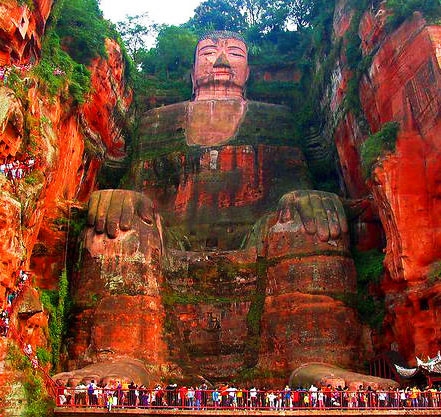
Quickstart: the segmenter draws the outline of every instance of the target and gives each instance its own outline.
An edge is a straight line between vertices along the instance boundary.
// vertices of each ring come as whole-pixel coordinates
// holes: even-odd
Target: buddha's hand
[[[336,194],[321,191],[299,190],[288,193],[284,196],[280,203],[280,214],[285,221],[289,220],[301,222],[304,227],[306,232],[311,235],[317,235],[321,242],[325,242],[332,240],[336,240],[348,233],[348,226],[345,212],[341,200]]]
[[[89,201],[88,214],[88,225],[94,228],[96,233],[100,234],[106,232],[110,238],[115,238],[119,230],[124,231],[132,230],[136,221],[139,220],[148,225],[152,225],[154,220],[154,213],[152,201],[144,195],[135,191],[125,190],[101,190],[93,193]]]

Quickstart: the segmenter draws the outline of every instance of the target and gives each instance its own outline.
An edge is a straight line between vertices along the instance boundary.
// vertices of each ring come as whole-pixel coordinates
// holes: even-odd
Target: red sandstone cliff
[[[0,155],[2,159],[22,160],[27,152],[37,160],[36,168],[24,179],[14,182],[1,174],[0,209],[0,305],[4,305],[5,295],[8,289],[14,289],[15,273],[22,261],[24,269],[33,269],[34,285],[40,288],[56,288],[66,255],[67,221],[73,207],[81,207],[88,201],[90,194],[96,187],[96,176],[105,158],[120,158],[124,156],[124,138],[122,132],[125,123],[124,116],[131,103],[132,96],[125,80],[125,66],[120,47],[116,41],[108,39],[106,43],[107,59],[97,58],[91,64],[92,92],[83,105],[74,104],[69,98],[58,96],[50,97],[37,77],[30,71],[20,74],[20,80],[12,87],[0,85]],[[37,0],[32,10],[13,1],[0,1],[0,65],[38,64],[42,39],[52,4],[50,0]],[[12,321],[33,347],[40,346],[47,348],[44,334],[48,316],[40,311],[19,311]],[[3,358],[6,345],[2,344],[0,358]],[[38,301],[38,293],[31,296]]]
[[[45,26],[53,4],[53,0],[34,0],[32,10],[25,4],[21,6],[15,1],[5,0],[0,0],[0,65],[8,65],[14,63],[26,63],[38,56],[40,52],[42,38],[44,34]]]
[[[364,54],[373,54],[372,64],[361,80],[359,92],[363,111],[372,132],[377,132],[385,122],[394,121],[401,123],[395,152],[382,157],[377,163],[371,179],[366,184],[362,175],[360,157],[361,145],[367,138],[353,114],[349,113],[338,121],[334,136],[347,189],[351,198],[362,198],[371,193],[386,236],[386,274],[382,286],[386,299],[387,316],[385,322],[387,338],[380,344],[379,349],[388,349],[392,346],[398,346],[400,352],[409,360],[413,360],[415,355],[432,355],[439,350],[441,340],[436,320],[439,309],[439,285],[436,279],[430,278],[430,272],[441,255],[441,237],[438,213],[440,209],[439,171],[438,165],[441,149],[439,138],[441,128],[440,97],[441,69],[440,65],[441,27],[428,25],[421,14],[417,13],[389,35],[385,29],[386,11],[381,7],[376,10],[370,10],[363,15],[359,29]],[[336,36],[343,36],[348,28],[352,13],[342,0],[334,25]],[[345,92],[344,78],[340,77],[338,84]]]
[[[368,208],[356,225],[359,250],[381,247],[383,230],[386,237],[386,273],[382,285],[386,298],[385,339],[376,346],[383,350],[395,345],[410,360],[416,354],[434,355],[441,343],[437,322],[441,284],[428,274],[441,256],[441,234],[438,216],[440,201],[438,160],[441,146],[437,140],[440,130],[441,28],[428,25],[418,13],[389,35],[385,30],[386,10],[381,7],[364,13],[359,29],[364,54],[373,54],[372,64],[361,80],[360,95],[362,109],[372,132],[378,131],[385,122],[398,121],[401,127],[395,153],[381,157],[370,181],[366,182],[361,171],[360,148],[368,136],[353,112],[341,114],[351,74],[343,54],[335,69],[329,102],[335,129],[334,138],[348,195]],[[131,93],[126,88],[122,55],[117,42],[106,40],[107,58],[92,61],[92,94],[84,105],[76,106],[60,97],[50,98],[43,92],[37,79],[28,73],[22,80],[27,89],[0,87],[0,155],[20,158],[29,147],[39,160],[38,169],[17,187],[1,175],[0,210],[0,303],[4,300],[5,290],[13,286],[12,275],[22,259],[35,272],[36,284],[42,288],[54,288],[64,263],[66,236],[65,220],[72,208],[86,202],[96,185],[96,177],[105,157],[119,159],[125,155],[121,116],[131,103]],[[139,354],[152,363],[162,362],[166,349],[162,338],[148,338],[148,332],[165,333],[172,358],[186,352],[186,359],[215,378],[220,372],[209,363],[213,355],[223,355],[223,375],[231,376],[243,362],[247,343],[253,342],[246,316],[257,285],[256,259],[248,253],[219,253],[201,261],[197,255],[182,261],[190,272],[183,279],[187,288],[199,290],[199,277],[226,277],[225,287],[243,299],[223,301],[224,293],[220,291],[204,302],[182,299],[169,304],[167,313],[158,301],[161,276],[143,271],[142,291],[134,297],[122,297],[116,302],[108,288],[93,280],[95,264],[89,259],[90,268],[83,271],[84,283],[77,288],[85,311],[77,317],[80,325],[70,350],[72,355],[88,363],[90,342],[103,357],[110,346],[116,358],[120,353]],[[361,334],[354,311],[332,297],[341,287],[353,289],[355,271],[344,241],[342,253],[323,253],[296,258],[293,245],[286,246],[296,231],[288,230],[282,215],[276,218],[274,212],[264,242],[269,246],[266,297],[261,313],[261,343],[253,353],[262,369],[281,370],[304,361],[322,359],[333,361],[335,347],[343,354],[342,363],[349,366],[358,360],[357,349]],[[252,149],[242,144],[234,149],[226,146],[213,159],[211,154],[200,155],[201,180],[195,183],[183,165],[191,160],[172,161],[178,168],[180,181],[172,212],[188,212],[192,205],[223,208],[257,201],[267,189],[263,179],[272,174],[264,146]],[[42,38],[52,2],[40,0],[32,11],[13,2],[0,0],[0,64],[38,62]],[[30,319],[27,311],[16,322],[33,346],[45,344],[43,328],[47,325],[47,316],[34,309]],[[221,173],[230,169],[234,162],[240,170],[240,181],[235,182],[235,195],[220,192],[211,186],[210,164],[219,164]],[[135,328],[144,344],[126,349],[125,338],[131,336],[129,311],[136,303],[146,304],[136,321],[154,316],[152,328]],[[354,14],[345,1],[340,1],[335,13],[334,30],[337,40],[348,31]],[[293,328],[305,331],[304,346],[321,346],[318,350],[299,351],[292,338]],[[303,158],[287,153],[279,157],[287,167],[303,166]],[[86,303],[89,289],[99,298],[98,313],[92,322],[93,308]],[[112,337],[112,322],[122,322],[117,339]],[[328,276],[323,271],[334,261],[336,273]],[[171,281],[169,290],[182,290],[182,283]],[[147,172],[159,167],[142,161]],[[226,315],[221,332],[217,320]],[[303,323],[304,316],[320,318]],[[346,323],[353,331],[348,333],[341,323]],[[34,301],[39,297],[33,293],[27,296]],[[202,241],[206,243],[211,237],[208,232]],[[198,189],[196,205],[192,199]],[[322,243],[310,242],[311,248]],[[100,246],[95,240],[90,247]]]

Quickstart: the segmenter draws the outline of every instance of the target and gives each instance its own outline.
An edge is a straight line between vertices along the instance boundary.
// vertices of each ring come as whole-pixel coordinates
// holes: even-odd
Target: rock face
[[[257,256],[266,259],[266,296],[262,315],[259,366],[265,369],[282,372],[295,366],[313,361],[334,361],[337,355],[341,364],[349,367],[358,362],[362,355],[360,344],[361,328],[354,311],[335,299],[339,296],[348,295],[355,293],[355,267],[349,251],[348,228],[344,211],[340,201],[335,195],[327,193],[308,193],[297,191],[285,195],[281,200],[275,215],[269,216],[255,236],[249,240],[248,244],[252,243],[254,238],[257,243]],[[317,217],[315,222],[308,221],[305,213],[319,209],[324,208],[326,213],[334,213],[334,217],[329,219]]]
[[[367,190],[361,175],[360,148],[366,137],[353,115],[349,114],[339,122],[334,138],[336,143],[348,192],[352,197],[359,198],[372,193],[386,238],[386,261],[387,274],[382,286],[386,296],[387,316],[386,321],[387,337],[381,345],[382,349],[395,345],[407,359],[413,360],[416,355],[431,355],[439,349],[440,337],[435,318],[439,310],[437,278],[430,278],[431,271],[435,270],[440,256],[440,228],[437,214],[439,210],[439,175],[436,162],[439,158],[440,148],[438,139],[441,121],[439,115],[441,74],[439,52],[441,38],[440,27],[428,25],[418,12],[392,33],[388,34],[384,28],[386,11],[381,8],[363,15],[359,29],[364,54],[372,54],[372,64],[360,82],[360,96],[363,112],[372,131],[377,132],[385,122],[396,121],[401,124],[394,153],[383,158],[377,163]],[[337,19],[338,33],[346,30]],[[351,17],[347,11],[344,21]]]
[[[124,142],[122,131],[127,121],[120,116],[127,111],[131,102],[131,92],[125,87],[124,66],[120,47],[116,41],[108,39],[106,43],[107,59],[97,58],[91,64],[93,94],[87,102],[66,118],[61,102],[54,110],[55,120],[50,118],[54,136],[59,140],[65,137],[71,138],[71,143],[56,143],[54,149],[57,160],[52,161],[58,180],[52,179],[47,193],[48,199],[44,208],[47,219],[41,225],[37,242],[37,250],[32,259],[32,268],[37,274],[45,277],[43,286],[48,286],[58,281],[59,269],[65,251],[60,249],[66,241],[66,227],[55,224],[58,219],[68,217],[72,206],[87,202],[96,185],[96,176],[105,159],[119,160],[124,154]]]
[[[163,245],[160,218],[152,209],[146,209],[142,219],[136,216],[126,221],[132,225],[132,229],[120,234],[114,240],[107,239],[107,235],[96,233],[100,226],[99,218],[88,220],[95,228],[87,231],[84,242],[84,254],[81,271],[74,283],[75,288],[74,297],[76,308],[82,312],[75,317],[74,332],[71,345],[70,358],[79,360],[79,364],[101,361],[106,361],[126,356],[142,360],[151,367],[156,367],[165,362],[164,356],[165,346],[162,340],[162,330],[165,315],[160,296],[160,286],[162,277],[159,266],[162,258],[166,256]],[[133,193],[116,190],[108,192],[108,200],[118,198],[127,201]],[[100,203],[95,201],[96,193],[91,199],[91,206]],[[135,208],[139,202],[134,199],[132,204]],[[107,195],[101,194],[101,203]]]
[[[102,227],[99,217],[103,210],[98,206],[93,222],[95,226],[86,232],[81,273],[75,283],[74,299],[78,313],[74,323],[75,335],[71,342],[71,367],[135,356],[141,358],[167,377],[175,368],[180,375],[201,375],[210,380],[222,380],[240,376],[239,370],[253,367],[263,374],[268,371],[281,381],[297,366],[307,361],[327,359],[332,362],[338,356],[339,362],[348,367],[360,360],[361,327],[353,310],[336,300],[337,296],[351,295],[355,290],[355,269],[348,250],[348,226],[341,202],[332,194],[298,191],[284,195],[276,210],[258,222],[241,250],[192,252],[169,249],[165,253],[161,241],[161,218],[153,216],[152,234],[136,225],[131,231],[117,233],[116,238],[110,239],[104,234],[96,234],[97,227]],[[316,225],[314,217],[307,217],[313,208],[332,208],[333,218]],[[125,194],[133,199],[134,193],[114,190],[107,193]],[[147,239],[147,244],[139,243],[140,235]],[[92,198],[106,198],[102,192]],[[159,364],[167,365],[162,369],[158,369]]]
[[[125,84],[123,59],[119,45],[113,40],[106,41],[107,59],[97,59],[91,64],[92,80],[92,92],[86,105],[75,104],[63,94],[50,96],[39,80],[32,72],[32,66],[37,65],[40,57],[41,40],[52,5],[52,0],[35,0],[32,10],[13,1],[0,1],[0,65],[17,65],[30,64],[31,68],[18,74],[18,81],[9,87],[0,86],[0,155],[3,160],[8,157],[12,160],[22,161],[29,152],[36,161],[36,166],[28,176],[20,181],[12,181],[1,174],[0,212],[1,238],[0,254],[2,261],[0,267],[0,305],[4,306],[7,291],[15,288],[17,271],[21,268],[32,269],[32,284],[42,289],[56,289],[66,254],[67,220],[72,214],[72,208],[82,208],[96,185],[96,175],[106,156],[120,159],[123,154],[124,146],[121,132],[126,120],[116,115],[126,113],[131,101],[131,93]],[[38,292],[29,289],[16,308],[11,321],[34,350],[38,346],[50,349],[47,340],[48,313],[40,305]],[[1,344],[0,358],[4,356],[6,345]],[[99,109],[101,118],[95,117]],[[104,106],[103,97],[107,100]]]
[[[310,184],[305,158],[297,146],[290,144],[289,132],[291,117],[286,107],[248,101],[245,114],[235,136],[225,143],[209,146],[195,145],[190,138],[194,114],[185,102],[150,111],[144,116],[131,171],[134,185],[138,191],[101,191],[94,194],[89,205],[89,228],[84,239],[81,272],[73,284],[76,315],[70,356],[72,368],[109,360],[121,360],[137,355],[167,377],[172,371],[187,376],[200,375],[212,381],[245,377],[242,371],[253,369],[254,375],[272,374],[279,381],[286,379],[290,371],[306,361],[323,359],[349,366],[361,360],[361,328],[355,311],[336,299],[351,296],[355,291],[355,267],[350,255],[348,225],[341,201],[333,194],[306,190]],[[130,227],[124,218],[126,210],[135,215],[136,221]],[[147,232],[140,218],[149,218],[153,235]],[[156,208],[148,215],[136,209],[149,205]],[[139,332],[132,322],[143,323]]]
[[[14,0],[0,0],[0,46],[0,65],[21,64],[36,60],[40,53],[42,37],[44,33],[46,23],[52,7],[53,0],[34,0],[32,10],[25,4],[20,6],[18,2]]]
[[[169,225],[168,230],[191,250],[204,250],[208,247],[226,250],[238,248],[247,232],[257,218],[273,207],[281,196],[289,190],[311,188],[305,159],[298,147],[289,146],[291,140],[290,125],[292,118],[287,107],[248,101],[246,115],[233,140],[222,146],[188,146],[186,126],[192,124],[192,115],[187,111],[189,103],[181,103],[148,112],[143,119],[140,129],[140,138],[133,173],[137,186],[156,202]],[[276,131],[272,126],[278,126]]]
[[[117,165],[125,158],[127,115],[133,95],[126,85],[124,61],[118,42],[106,40],[107,57],[91,62],[92,92],[86,104],[78,105],[61,96],[49,97],[38,79],[27,71],[13,87],[0,86],[0,156],[21,159],[30,149],[38,162],[34,172],[17,184],[0,174],[0,303],[14,284],[13,273],[21,267],[32,268],[35,287],[55,290],[67,253],[67,234],[78,225],[71,224],[72,212],[89,204],[89,213],[72,282],[73,318],[66,343],[68,372],[58,376],[65,381],[128,376],[146,384],[163,377],[184,378],[204,377],[212,381],[238,380],[279,384],[285,382],[293,369],[310,362],[329,362],[303,371],[302,378],[358,384],[361,376],[335,370],[334,364],[353,369],[369,358],[367,351],[397,348],[410,361],[416,354],[432,356],[441,346],[441,337],[437,324],[440,311],[441,239],[439,173],[441,115],[441,27],[429,25],[418,12],[395,30],[387,31],[384,3],[376,4],[362,15],[358,28],[363,56],[372,58],[359,83],[360,109],[346,109],[353,74],[343,47],[321,103],[326,112],[324,131],[306,133],[306,156],[292,138],[293,116],[289,107],[243,100],[242,84],[235,85],[233,97],[228,95],[228,83],[223,83],[225,68],[215,77],[218,97],[212,98],[208,87],[201,101],[179,103],[143,112],[125,183],[126,190],[97,191],[97,174],[105,160]],[[38,63],[41,43],[53,1],[35,0],[32,10],[13,1],[0,1],[0,65]],[[386,316],[381,337],[367,332],[349,301],[357,294],[356,274],[351,249],[362,251],[385,248],[385,270],[378,292],[385,296]],[[49,321],[35,289],[26,290],[12,321],[32,346],[47,346],[45,331]],[[395,152],[379,156],[369,181],[364,177],[360,150],[371,132],[377,132],[390,120],[400,124]],[[346,200],[345,209],[337,195],[313,190],[309,166],[329,158],[330,142],[334,141]],[[337,3],[333,27],[336,45],[351,30],[353,19],[359,18],[346,0]],[[258,79],[297,80],[302,76],[291,69],[258,75]],[[0,343],[0,359],[5,357],[6,344]],[[364,379],[373,384],[391,383]]]

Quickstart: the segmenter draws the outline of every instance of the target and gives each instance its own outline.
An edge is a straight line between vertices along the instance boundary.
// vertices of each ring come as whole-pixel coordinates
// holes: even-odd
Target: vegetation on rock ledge
[[[363,144],[361,150],[361,157],[363,172],[366,178],[369,178],[378,159],[387,152],[394,152],[395,150],[396,142],[400,126],[398,122],[388,122],[383,125],[382,129],[368,138]]]
[[[62,343],[62,338],[66,330],[66,317],[70,304],[70,300],[68,292],[69,286],[67,275],[67,271],[63,270],[60,277],[58,290],[44,290],[41,295],[41,301],[44,307],[49,312],[49,339],[51,346],[52,364],[54,369],[58,369],[60,362],[60,355]]]
[[[441,4],[439,0],[387,0],[386,7],[392,11],[392,15],[387,18],[387,28],[388,32],[391,32],[399,26],[407,19],[411,17],[413,13],[417,11],[423,14],[430,22],[437,21],[441,18]]]
[[[19,349],[14,345],[10,344],[8,347],[7,361],[10,367],[14,369],[18,381],[23,385],[26,402],[23,417],[48,417],[53,415],[53,410],[55,405],[53,401],[49,396],[46,390],[43,380],[33,368],[29,359],[21,353]]]
[[[385,309],[384,300],[381,296],[373,294],[372,286],[377,286],[384,271],[383,261],[386,255],[375,249],[370,251],[362,252],[355,251],[353,255],[357,273],[357,292],[356,297],[352,302],[353,306],[358,310],[361,320],[375,329],[381,329],[385,314]]]

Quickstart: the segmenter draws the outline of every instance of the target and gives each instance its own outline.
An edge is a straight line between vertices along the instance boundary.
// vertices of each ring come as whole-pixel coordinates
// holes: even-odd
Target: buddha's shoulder
[[[139,133],[141,138],[159,135],[165,137],[172,135],[175,136],[177,132],[181,132],[185,130],[186,124],[188,101],[186,101],[151,109],[142,114],[139,125]]]
[[[172,104],[155,108],[149,110],[144,113],[144,117],[148,118],[175,117],[185,117],[187,113],[190,101],[181,102]],[[291,109],[287,106],[276,104],[254,101],[249,100],[247,103],[247,107],[249,115],[265,113],[288,117],[292,115]]]
[[[285,143],[287,139],[292,136],[293,121],[294,123],[293,113],[289,107],[280,105],[252,101],[248,101],[246,115],[243,120],[235,139],[236,143],[257,143],[276,144]]]
[[[159,107],[148,110],[144,112],[143,116],[143,120],[148,121],[155,119],[159,120],[164,119],[170,120],[171,119],[181,120],[185,119],[187,112],[189,101],[181,102]]]
[[[248,112],[251,114],[260,114],[265,113],[277,115],[281,117],[292,117],[292,111],[289,106],[282,105],[263,102],[253,101],[247,101]]]

